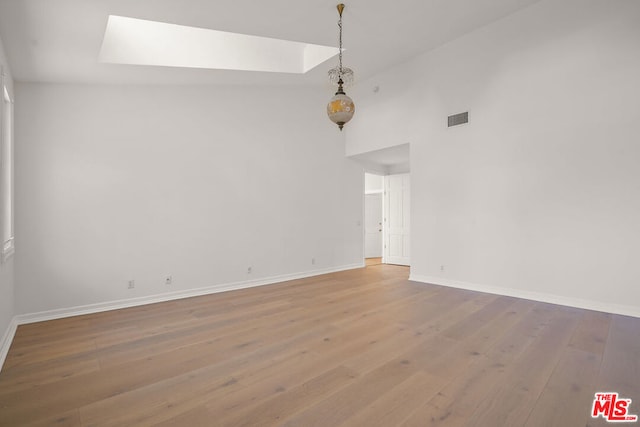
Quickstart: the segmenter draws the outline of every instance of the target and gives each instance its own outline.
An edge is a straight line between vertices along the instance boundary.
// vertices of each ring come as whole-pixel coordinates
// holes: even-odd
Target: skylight
[[[139,19],[110,15],[108,21],[100,54],[100,61],[107,63],[214,69],[294,73],[305,73],[338,53],[338,49],[334,47],[199,28]]]

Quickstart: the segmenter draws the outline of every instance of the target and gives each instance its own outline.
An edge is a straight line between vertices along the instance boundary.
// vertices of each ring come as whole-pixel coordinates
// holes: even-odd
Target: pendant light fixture
[[[327,106],[327,113],[331,121],[337,124],[341,131],[344,125],[353,118],[355,107],[353,100],[344,93],[343,85],[352,83],[354,74],[352,70],[342,66],[342,55],[343,51],[342,44],[342,15],[345,5],[341,3],[337,5],[339,17],[338,23],[339,31],[339,62],[338,67],[333,68],[328,72],[330,82],[338,85],[338,89],[334,96],[329,102]]]

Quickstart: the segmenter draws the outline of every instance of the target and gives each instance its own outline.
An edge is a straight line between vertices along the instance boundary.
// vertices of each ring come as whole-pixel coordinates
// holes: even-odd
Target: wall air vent
[[[455,114],[455,115],[448,116],[448,127],[450,127],[463,124],[468,123],[468,112],[464,112],[464,113]]]

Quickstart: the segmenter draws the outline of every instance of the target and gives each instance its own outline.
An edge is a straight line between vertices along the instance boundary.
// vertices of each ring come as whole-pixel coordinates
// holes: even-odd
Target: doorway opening
[[[385,148],[356,154],[348,156],[363,167],[364,180],[363,251],[364,264],[369,265],[378,263],[410,266],[410,143],[405,143]]]
[[[406,173],[382,176],[372,173],[365,173],[364,200],[364,261],[366,266],[382,264],[410,265],[410,175]]]
[[[384,177],[380,175],[365,173],[365,177],[364,214],[364,251],[365,265],[369,266],[383,263],[384,242],[383,241],[383,215]]]

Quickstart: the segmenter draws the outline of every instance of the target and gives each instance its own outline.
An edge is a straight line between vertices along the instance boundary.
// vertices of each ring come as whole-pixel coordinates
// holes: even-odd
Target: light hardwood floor
[[[366,258],[365,261],[365,265],[368,266],[372,266],[382,264],[382,258],[380,257],[374,257],[372,258]]]
[[[385,265],[376,266],[285,283],[96,314],[20,326],[0,376],[0,425],[5,426],[324,426],[605,426],[603,419],[591,420],[590,411],[595,391],[615,391],[632,400],[631,413],[640,414],[640,319],[557,306],[512,298],[408,282],[408,268]]]

